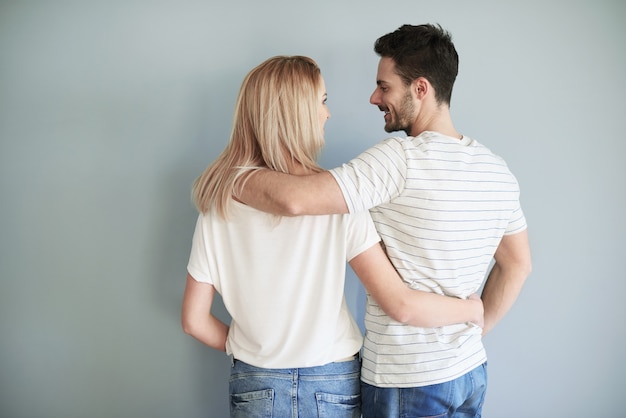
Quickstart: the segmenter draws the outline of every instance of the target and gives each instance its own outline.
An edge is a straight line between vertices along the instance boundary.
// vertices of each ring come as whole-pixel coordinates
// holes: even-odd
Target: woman
[[[237,187],[254,169],[265,168],[301,175],[322,171],[315,160],[324,143],[324,125],[330,114],[326,105],[325,85],[318,66],[312,59],[300,56],[279,56],[267,60],[255,68],[245,77],[237,100],[230,142],[222,153],[194,183],[193,198],[200,213],[194,233],[182,313],[184,331],[209,346],[233,355],[230,385],[231,416],[309,416],[360,417],[360,363],[358,356],[363,338],[347,307],[343,292],[347,259],[368,291],[388,314],[398,321],[423,326],[439,326],[455,322],[482,322],[482,303],[478,300],[462,300],[410,290],[401,280],[384,254],[369,214],[310,216],[281,218],[258,211],[237,201]],[[220,293],[232,320],[229,327],[210,313],[215,291]]]

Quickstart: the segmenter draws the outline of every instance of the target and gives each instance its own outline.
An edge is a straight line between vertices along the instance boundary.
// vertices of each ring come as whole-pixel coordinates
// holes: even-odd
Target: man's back
[[[371,208],[370,212],[392,262],[404,279],[413,288],[464,298],[477,291],[482,284],[502,236],[522,231],[527,226],[519,204],[519,186],[504,161],[470,138],[455,139],[433,132],[425,132],[416,137],[389,139],[368,150],[346,165],[331,171],[341,188],[351,213]],[[481,340],[481,330],[469,323],[434,329],[424,329],[400,325],[385,315],[372,298],[368,298],[365,321],[367,332],[364,345],[362,379],[367,383],[378,386],[401,387],[423,386],[451,380],[482,364],[487,359]]]

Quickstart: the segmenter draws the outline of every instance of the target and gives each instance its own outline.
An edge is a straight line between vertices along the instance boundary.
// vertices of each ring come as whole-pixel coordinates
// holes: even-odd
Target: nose
[[[377,87],[373,92],[370,97],[370,103],[374,105],[379,105],[380,103],[380,97],[379,90]]]

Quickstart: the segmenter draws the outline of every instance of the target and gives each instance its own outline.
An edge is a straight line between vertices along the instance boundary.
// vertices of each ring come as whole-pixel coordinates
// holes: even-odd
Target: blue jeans
[[[485,396],[487,384],[487,363],[484,364],[456,379],[448,382],[421,387],[401,388],[380,388],[362,382],[362,402],[363,418],[412,418],[429,417],[480,418]]]
[[[234,359],[229,386],[230,400],[230,416],[234,418],[248,417],[263,418],[283,418],[294,417],[305,418],[310,417],[357,418],[361,416],[360,375],[360,359],[331,363],[323,366],[287,369],[269,369],[259,368]]]

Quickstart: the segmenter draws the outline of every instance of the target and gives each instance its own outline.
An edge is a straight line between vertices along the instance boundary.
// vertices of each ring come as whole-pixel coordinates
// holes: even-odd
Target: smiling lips
[[[384,118],[386,122],[389,117],[390,117],[390,111],[387,109],[383,108],[379,106],[380,111],[384,112]]]

